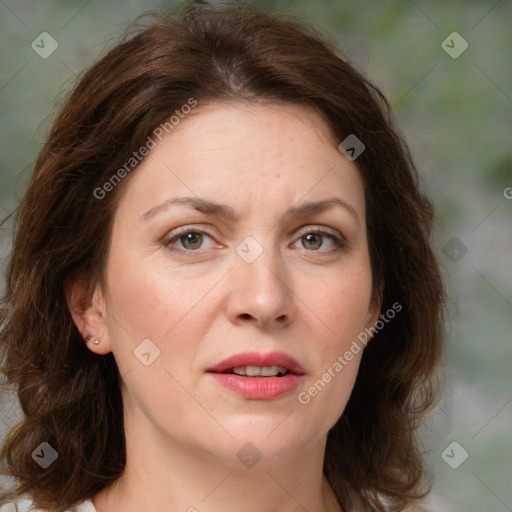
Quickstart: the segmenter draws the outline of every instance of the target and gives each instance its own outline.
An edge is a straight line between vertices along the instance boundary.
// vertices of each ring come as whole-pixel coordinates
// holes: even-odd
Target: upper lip
[[[219,373],[230,370],[237,367],[252,366],[278,366],[286,368],[289,372],[300,375],[304,375],[304,371],[300,364],[292,357],[282,352],[275,351],[270,353],[246,352],[231,356],[225,359],[213,366],[207,369],[207,372],[212,372]]]

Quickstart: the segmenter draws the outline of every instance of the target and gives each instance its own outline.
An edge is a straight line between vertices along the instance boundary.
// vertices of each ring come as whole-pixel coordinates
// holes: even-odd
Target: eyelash
[[[181,237],[191,233],[206,235],[213,239],[213,235],[207,231],[199,229],[187,228],[182,228],[176,232],[172,233],[166,238],[164,243],[168,250],[187,256],[193,256],[199,253],[204,252],[199,249],[195,250],[188,250],[171,247],[172,243],[179,240]],[[302,233],[298,240],[309,234],[321,235],[322,237],[326,237],[332,240],[335,245],[333,249],[325,251],[315,250],[308,251],[307,249],[303,249],[309,252],[329,254],[336,253],[341,250],[346,248],[347,246],[346,240],[324,230],[320,229],[314,230],[310,230]]]

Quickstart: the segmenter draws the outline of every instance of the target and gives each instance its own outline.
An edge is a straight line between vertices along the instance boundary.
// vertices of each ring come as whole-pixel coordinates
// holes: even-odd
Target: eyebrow
[[[207,214],[232,220],[238,220],[238,215],[231,207],[201,198],[197,197],[176,197],[168,199],[162,203],[153,207],[141,216],[141,220],[148,220],[173,205],[188,205],[200,212]],[[350,212],[359,225],[359,217],[354,207],[350,204],[336,197],[332,197],[324,200],[314,202],[310,202],[290,207],[284,215],[285,219],[317,214],[337,206],[341,207]]]

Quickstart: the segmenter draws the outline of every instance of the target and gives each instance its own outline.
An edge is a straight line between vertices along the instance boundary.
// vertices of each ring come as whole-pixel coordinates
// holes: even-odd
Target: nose
[[[257,259],[250,263],[236,253],[234,267],[230,273],[232,286],[230,295],[228,299],[227,312],[230,321],[235,324],[249,323],[264,328],[270,328],[274,326],[284,326],[294,321],[296,310],[290,275],[286,271],[284,263],[277,252],[266,248]]]

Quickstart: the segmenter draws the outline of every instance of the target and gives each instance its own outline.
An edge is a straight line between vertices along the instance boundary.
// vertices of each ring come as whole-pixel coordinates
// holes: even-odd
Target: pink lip
[[[266,354],[262,354],[255,352],[247,352],[230,357],[211,367],[207,371],[217,382],[226,388],[248,399],[261,400],[267,400],[277,398],[288,393],[299,386],[304,376],[304,372],[300,364],[293,358],[281,352],[273,352]],[[226,373],[220,373],[241,366],[275,366],[283,366],[291,372],[281,377],[249,377]]]
[[[208,372],[220,373],[236,367],[247,366],[280,366],[286,368],[292,373],[299,375],[303,375],[304,371],[300,364],[292,357],[282,352],[272,352],[264,354],[256,352],[245,352],[230,357],[207,369]]]
[[[247,399],[260,400],[268,400],[277,398],[293,390],[298,387],[304,377],[305,376],[289,373],[281,377],[247,377],[234,374],[214,373],[209,373],[217,382],[229,390],[234,392]]]

